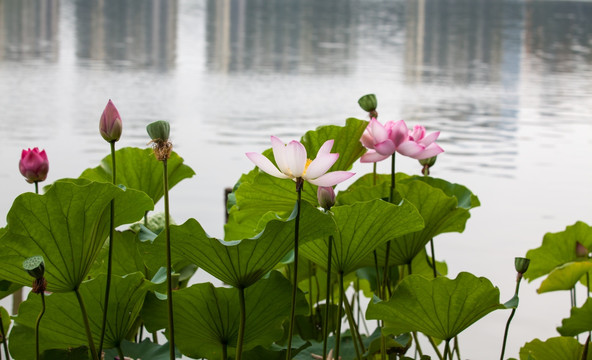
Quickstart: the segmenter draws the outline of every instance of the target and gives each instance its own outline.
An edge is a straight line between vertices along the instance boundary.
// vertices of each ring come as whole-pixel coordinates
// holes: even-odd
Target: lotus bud
[[[27,182],[32,183],[43,181],[46,179],[49,168],[49,162],[45,150],[40,151],[36,146],[34,149],[22,150],[21,157],[19,164],[19,169],[21,173],[25,178]]]
[[[526,258],[516,257],[515,260],[515,268],[517,272],[521,275],[525,273],[529,267],[530,259]]]
[[[430,173],[429,169],[436,163],[437,156],[435,156],[428,158],[424,159],[420,159],[419,162],[422,166],[422,173],[423,175],[428,176]]]
[[[576,241],[576,250],[575,248],[577,258],[587,258],[589,257],[589,253],[590,251],[582,244],[578,241]]]
[[[109,100],[101,116],[100,120],[99,129],[102,136],[107,142],[115,142],[119,140],[121,136],[122,130],[122,121],[118,111],[115,106],[111,100]]]
[[[169,140],[170,130],[170,124],[166,121],[160,120],[147,125],[146,130],[151,139],[153,146],[154,153],[157,159],[161,161],[168,159],[172,150],[172,144]]]
[[[358,101],[358,103],[362,109],[366,111],[370,114],[370,118],[375,118],[379,117],[376,111],[377,105],[377,99],[375,95],[373,94],[369,94],[362,96]]]
[[[323,208],[328,211],[335,203],[335,193],[333,187],[325,187],[319,186],[318,189],[317,194],[319,205]]]

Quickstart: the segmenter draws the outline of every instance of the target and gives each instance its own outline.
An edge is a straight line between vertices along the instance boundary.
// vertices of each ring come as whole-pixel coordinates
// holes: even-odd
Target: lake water
[[[356,99],[367,93],[377,94],[381,121],[402,119],[441,132],[440,142],[444,150],[431,174],[469,187],[481,199],[482,206],[473,210],[465,232],[436,237],[437,255],[448,262],[451,277],[464,270],[488,278],[500,288],[502,302],[512,297],[515,284],[513,259],[540,245],[545,232],[557,232],[579,220],[592,223],[592,3],[572,1],[422,0],[219,0],[215,1],[115,0],[0,0],[0,137],[4,140],[0,149],[0,226],[5,226],[5,217],[16,195],[34,189],[22,179],[17,167],[22,148],[44,147],[51,161],[48,182],[64,177],[76,177],[86,168],[96,166],[110,150],[98,132],[99,117],[108,99],[113,99],[124,121],[123,136],[117,147],[147,145],[145,125],[158,119],[170,120],[173,147],[198,174],[175,187],[170,195],[173,218],[180,223],[193,216],[213,235],[221,236],[224,219],[223,188],[233,185],[240,175],[253,167],[243,153],[268,149],[270,134],[289,141],[322,124],[343,124],[347,117],[366,118]],[[535,294],[540,281],[522,284],[520,306],[512,324],[506,355],[518,357],[519,348],[530,339],[557,336],[555,328],[569,313],[569,293]],[[467,359],[498,359],[507,312],[496,312],[469,328],[460,337],[462,356]],[[400,158],[397,171],[420,173],[416,160]],[[354,170],[361,174],[371,171],[370,165],[358,165]],[[388,173],[386,162],[378,169]]]

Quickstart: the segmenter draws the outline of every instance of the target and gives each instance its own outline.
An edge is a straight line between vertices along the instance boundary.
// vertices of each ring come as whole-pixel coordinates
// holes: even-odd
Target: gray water
[[[179,223],[195,217],[211,235],[221,236],[224,217],[223,191],[253,166],[243,153],[268,149],[270,134],[289,141],[322,124],[343,124],[347,117],[366,118],[356,101],[363,93],[377,94],[381,121],[404,119],[409,125],[424,124],[430,131],[441,130],[440,144],[447,151],[439,157],[432,175],[465,185],[481,198],[482,207],[475,209],[464,233],[443,235],[436,239],[438,257],[447,260],[452,278],[462,270],[487,277],[500,288],[502,302],[512,297],[515,283],[513,259],[540,245],[545,232],[557,232],[579,220],[592,224],[592,112],[592,2],[556,1],[442,0],[270,0],[166,1],[0,0],[0,189],[0,226],[5,225],[5,217],[16,195],[33,189],[17,172],[21,149],[35,146],[46,149],[51,162],[48,182],[64,177],[76,177],[86,168],[96,166],[110,150],[98,132],[99,117],[109,98],[114,101],[124,121],[124,134],[117,146],[147,146],[146,124],[162,118],[171,121],[173,147],[198,174],[175,187],[171,195],[172,216]],[[555,328],[569,313],[569,296],[566,292],[536,295],[540,280],[522,286],[520,307],[514,319],[506,354],[517,357],[519,349],[526,341],[557,336]],[[460,337],[463,359],[498,359],[507,312],[496,312],[469,328]],[[398,171],[420,173],[416,160],[399,158]],[[371,171],[370,165],[357,165],[354,170],[361,174]],[[379,171],[388,172],[387,164],[380,164]]]

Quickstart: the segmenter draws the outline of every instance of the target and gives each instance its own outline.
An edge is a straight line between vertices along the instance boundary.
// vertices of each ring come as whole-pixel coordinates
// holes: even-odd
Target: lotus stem
[[[347,317],[350,329],[352,333],[353,340],[354,346],[355,352],[356,350],[357,359],[361,359],[361,355],[366,351],[364,347],[363,342],[359,333],[358,327],[354,320],[352,310],[348,300],[346,296],[344,296],[344,303]],[[345,289],[341,281],[342,290],[345,295]],[[360,349],[362,350],[360,353]]]
[[[302,178],[297,178],[296,181],[297,203],[296,204],[297,208],[297,212],[295,222],[294,252],[294,264],[293,285],[291,303],[290,319],[288,336],[288,340],[286,356],[286,360],[291,359],[291,349],[294,325],[295,317],[295,311],[296,297],[298,286],[298,254],[299,246],[298,242],[299,238],[299,228],[301,208],[301,196],[302,188],[304,181]]]
[[[339,291],[338,314],[338,320],[336,332],[335,337],[335,352],[334,359],[339,359],[340,349],[341,326],[342,309],[344,297],[343,285],[339,285]],[[341,270],[339,273],[339,281],[343,284],[343,273]]]
[[[433,239],[434,238],[430,239],[430,245],[432,257],[431,262],[433,271],[433,275],[435,279],[437,276],[436,260],[435,255],[435,251]]]
[[[164,201],[165,219],[166,251],[167,279],[167,300],[168,314],[169,336],[169,350],[170,360],[175,360],[175,340],[174,331],[173,308],[172,283],[172,268],[171,253],[170,230],[169,203],[169,195],[167,158],[166,157],[162,160],[163,164]]]
[[[458,336],[455,336],[454,341],[454,349],[456,353],[459,360],[461,360],[460,350]]]
[[[449,351],[450,353],[450,348],[449,343],[450,339],[446,339],[448,340],[445,340],[444,356],[444,360],[446,360],[448,357]]]
[[[40,359],[39,344],[39,328],[41,320],[45,312],[46,308],[45,302],[44,291],[40,292],[42,307],[41,311],[38,316],[36,321],[35,330],[36,355],[36,359],[38,360]]]
[[[245,330],[246,314],[245,291],[246,290],[242,287],[237,288],[239,295],[240,317],[239,325],[239,329],[237,343],[235,360],[241,360],[242,356],[243,343]]]
[[[500,360],[503,360],[503,357],[505,352],[505,348],[510,325],[511,322],[517,309],[517,307],[513,309],[512,309],[511,313],[507,321],[505,328],[504,336],[500,358]],[[520,287],[520,283],[522,278],[522,274],[518,274],[517,280],[516,281],[515,296],[518,296],[519,289]]]
[[[590,333],[586,341],[582,355],[582,360],[587,360],[588,356],[589,346],[591,338]]]
[[[440,351],[434,341],[432,337],[428,335],[426,335],[435,352],[438,357],[438,359],[443,360],[443,357]]]
[[[115,348],[117,348],[118,354],[120,360],[125,360],[125,357],[121,347],[121,345],[119,345]]]
[[[91,354],[93,360],[99,360],[99,357],[95,347],[91,332],[90,327],[88,316],[84,302],[78,288],[77,287],[74,291],[76,295],[81,311],[86,334]]]
[[[221,360],[227,360],[228,358],[227,351],[228,353],[228,345],[227,343],[223,343],[222,346],[222,356]]]
[[[110,203],[110,225],[107,270],[107,277],[105,290],[104,305],[100,338],[98,353],[102,353],[105,332],[106,328],[111,282],[112,274],[112,255],[114,242],[113,242],[115,227],[114,221],[115,207],[114,199],[112,199]],[[110,144],[112,163],[112,181],[113,185],[116,185],[116,165],[115,144],[115,140],[110,142]]]
[[[2,341],[6,358],[8,360],[10,359],[8,349],[7,344],[4,327],[3,328],[2,315],[0,311],[0,336],[2,336]]]
[[[329,319],[330,309],[331,301],[330,303],[331,283],[331,276],[332,254],[333,240],[333,236],[329,236],[328,245],[328,261],[327,270],[326,293],[326,304],[324,324],[323,333],[323,359],[326,360],[327,348],[327,342],[329,331]]]

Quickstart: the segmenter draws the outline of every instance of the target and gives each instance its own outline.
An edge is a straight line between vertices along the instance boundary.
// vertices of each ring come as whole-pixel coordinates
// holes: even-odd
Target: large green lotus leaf
[[[2,299],[12,294],[19,289],[22,288],[22,285],[18,284],[5,280],[0,280],[0,299]],[[0,242],[1,244],[1,239]]]
[[[294,248],[295,209],[292,214],[287,220],[277,219],[268,222],[263,232],[253,238],[234,241],[225,241],[209,237],[198,222],[192,218],[180,226],[171,226],[171,249],[173,261],[183,258],[199,267],[224,282],[236,287],[248,287],[254,283],[274,268],[286,254]],[[299,241],[302,245],[308,241],[329,236],[335,231],[335,224],[330,216],[302,201],[299,237]],[[142,247],[143,254],[148,261],[152,262],[160,260],[165,250],[165,242],[164,233],[161,233],[151,246]]]
[[[429,279],[419,275],[411,275],[404,278],[388,301],[371,302],[366,313],[366,319],[380,319],[385,321],[384,331],[395,334],[417,331],[442,340],[450,340],[472,324],[494,310],[506,308],[499,301],[499,289],[493,286],[489,280],[483,277],[479,278],[469,273],[462,272],[453,280],[443,277]]]
[[[422,230],[404,235],[395,239],[391,243],[390,256],[389,263],[399,265],[408,264],[418,253],[422,251],[427,243],[437,235],[448,232],[460,232],[464,231],[466,222],[470,216],[469,210],[458,206],[457,198],[449,196],[439,189],[418,180],[414,181],[405,181],[397,186],[397,190],[401,196],[415,206],[425,221],[425,226]],[[379,260],[384,261],[385,252],[379,252]]]
[[[557,330],[562,336],[575,336],[581,333],[588,331],[592,331],[592,298],[588,298],[582,307],[580,308],[573,307],[570,312],[570,317],[562,320],[562,326],[558,327]]]
[[[115,226],[131,223],[141,218],[149,210],[153,208],[153,203],[147,195],[140,191],[131,189],[123,190],[111,184],[94,182],[86,180],[65,180],[54,183],[44,195],[25,193],[16,198],[7,216],[7,232],[0,240],[0,277],[22,285],[31,285],[32,278],[22,268],[23,261],[32,256],[43,256],[45,264],[45,277],[48,283],[47,291],[58,292],[72,291],[85,279],[108,235],[110,223],[110,202],[113,198],[116,203]]]
[[[568,226],[564,231],[556,233],[548,233],[544,235],[542,245],[536,249],[532,249],[527,252],[526,257],[530,259],[530,266],[524,276],[530,281],[547,274],[557,267],[577,260],[576,255],[576,243],[579,242],[587,248],[592,250],[592,227],[578,220],[574,225]]]
[[[428,176],[419,176],[415,175],[400,181],[405,183],[417,180],[424,182],[443,191],[446,195],[457,198],[458,202],[458,207],[466,209],[471,209],[480,206],[480,202],[477,196],[472,193],[469,189],[462,185],[454,183],[451,183],[443,179],[435,178]]]
[[[169,343],[160,344],[156,344],[147,339],[145,339],[138,343],[126,340],[122,341],[121,345],[122,351],[125,357],[130,357],[134,359],[161,360],[170,360]],[[114,359],[118,354],[117,349],[105,350],[105,359]],[[176,348],[176,358],[181,358],[182,354]]]
[[[324,143],[328,140],[334,139],[334,143],[331,152],[340,154],[335,164],[331,167],[330,171],[345,170],[349,170],[357,159],[359,159],[366,151],[360,140],[368,124],[368,121],[351,118],[347,118],[345,126],[329,125],[321,126],[314,130],[309,131],[302,137],[301,141],[310,157],[315,155]]]
[[[126,147],[116,151],[116,182],[123,185],[128,188],[140,190],[149,195],[155,205],[164,194],[163,179],[163,174],[164,168],[162,162],[157,160],[151,148],[143,149],[131,147]],[[181,181],[187,178],[191,178],[196,173],[191,168],[183,163],[183,159],[173,151],[170,157],[167,161],[167,168],[169,185],[169,189]],[[98,167],[86,169],[79,177],[95,181],[112,183],[112,163],[111,154],[103,159]]]
[[[391,178],[391,174],[377,174],[369,173],[359,178],[344,191],[338,192],[336,199],[336,205],[350,205],[356,202],[361,202],[379,199],[388,200],[390,194]],[[402,173],[396,173],[395,178],[395,184],[399,183],[404,179],[409,178],[409,175]],[[397,198],[394,200],[398,200],[399,195],[395,193]]]
[[[228,354],[233,354],[236,346],[239,326],[239,294],[236,288],[216,288],[210,283],[201,283],[175,292],[173,296],[174,302],[175,338],[176,344],[183,354],[193,358],[221,359],[223,344],[228,344]],[[290,314],[291,300],[291,283],[275,270],[266,278],[245,290],[246,317],[245,324],[244,351],[259,346],[267,347],[283,336],[284,332],[282,325]],[[166,301],[152,301],[149,307],[142,310],[142,316],[153,330],[162,327],[166,322]],[[304,314],[309,310],[302,292],[298,292],[296,314]]]
[[[413,205],[406,201],[396,205],[380,200],[374,200],[366,202],[359,202],[349,205],[332,207],[334,219],[339,230],[334,238],[334,247],[332,253],[332,271],[348,273],[359,268],[362,260],[381,244],[407,233],[416,231],[423,228],[423,220]],[[327,269],[328,247],[328,238],[321,238],[301,246],[301,254],[323,267]]]
[[[144,274],[146,278],[152,278],[145,266],[142,258],[138,249],[138,245],[137,234],[130,230],[124,231],[116,231],[113,242],[112,265],[112,274],[122,276],[136,272],[140,272]],[[98,274],[107,274],[108,252],[108,246],[104,246],[92,267],[89,276],[95,278]]]
[[[538,339],[535,339],[521,347],[519,355],[521,360],[582,360],[584,346],[578,342],[574,337],[556,337],[554,338],[549,338],[544,342]],[[592,352],[588,352],[587,360],[592,359]]]
[[[65,349],[52,349],[43,351],[40,355],[41,360],[89,360],[89,349],[85,346],[81,346],[81,347]]]
[[[57,349],[65,349],[88,344],[79,304],[74,293],[69,293],[54,293],[46,296],[46,311],[41,321],[39,333],[40,339],[40,350]],[[116,346],[127,337],[135,322],[143,303],[149,284],[139,272],[122,277],[112,276],[111,283],[108,312],[104,344],[104,348],[111,348]],[[30,292],[27,300],[20,305],[19,313],[15,320],[16,324],[11,335],[10,350],[15,359],[35,359],[35,325],[37,317],[41,309],[41,300],[39,295]],[[98,346],[104,306],[104,294],[107,277],[102,275],[92,280],[83,282],[80,288],[81,295],[84,300],[94,341]]]
[[[540,293],[562,290],[571,290],[581,278],[587,273],[592,270],[592,262],[586,261],[580,262],[571,262],[560,266],[552,270],[547,277],[542,282],[537,292]]]

